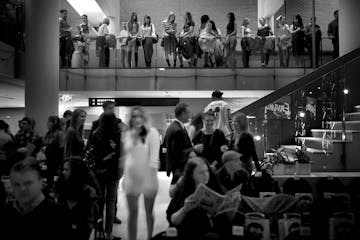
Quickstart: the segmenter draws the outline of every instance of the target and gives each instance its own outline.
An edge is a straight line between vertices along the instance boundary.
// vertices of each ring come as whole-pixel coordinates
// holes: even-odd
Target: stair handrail
[[[258,110],[259,108],[264,107],[270,104],[284,96],[288,95],[316,81],[323,76],[335,71],[352,61],[360,57],[360,47],[340,57],[329,62],[310,73],[287,85],[276,90],[262,98],[231,114],[234,115],[238,112],[242,112],[248,115],[252,114]]]

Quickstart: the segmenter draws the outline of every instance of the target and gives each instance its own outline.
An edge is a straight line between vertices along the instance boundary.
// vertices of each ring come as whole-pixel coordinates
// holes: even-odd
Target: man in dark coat
[[[166,166],[167,174],[169,177],[171,172],[173,176],[171,183],[171,185],[174,185],[182,175],[183,170],[188,158],[189,153],[193,151],[193,147],[184,124],[189,122],[190,116],[190,111],[188,105],[185,103],[178,103],[175,108],[175,119],[170,125],[167,129],[164,141],[165,146],[166,150]]]

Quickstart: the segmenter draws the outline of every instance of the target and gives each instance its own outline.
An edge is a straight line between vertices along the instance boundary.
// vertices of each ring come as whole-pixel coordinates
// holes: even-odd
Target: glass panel
[[[342,66],[307,85],[287,95],[280,98],[255,112],[250,115],[250,126],[255,138],[258,142],[257,147],[269,153],[281,147],[290,152],[295,153],[295,148],[302,148],[307,150],[309,154],[316,156],[317,166],[315,163],[315,171],[325,170],[334,168],[335,163],[330,161],[339,161],[339,159],[328,158],[327,156],[340,157],[334,153],[335,149],[331,141],[334,140],[339,141],[344,140],[343,129],[341,121],[345,110],[344,78],[345,68]],[[337,131],[327,131],[331,129]],[[260,150],[258,155],[262,155]]]

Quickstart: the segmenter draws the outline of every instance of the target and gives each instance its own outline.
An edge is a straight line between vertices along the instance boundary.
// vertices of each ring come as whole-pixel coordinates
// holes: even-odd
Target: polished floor
[[[154,235],[164,230],[168,227],[168,223],[166,219],[166,210],[170,201],[170,198],[168,192],[169,187],[171,178],[166,176],[166,172],[158,172],[159,186],[159,190],[155,201],[154,208],[155,221],[154,228]],[[122,188],[122,181],[120,181],[118,193],[118,202],[117,204],[118,208],[117,215],[121,220],[123,224],[114,224],[113,232],[114,236],[119,236],[124,240],[128,239],[127,232],[127,214],[128,216],[127,204],[125,194]],[[138,220],[138,233],[137,240],[147,240],[147,233],[146,220],[143,199],[142,195],[139,199],[140,202],[139,205],[140,206]]]

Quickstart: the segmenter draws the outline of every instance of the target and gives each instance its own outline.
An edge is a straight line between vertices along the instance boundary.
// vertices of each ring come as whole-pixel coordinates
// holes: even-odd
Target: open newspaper
[[[224,195],[220,194],[209,188],[205,184],[200,184],[197,188],[193,195],[190,195],[191,201],[195,201],[197,206],[205,210],[209,215],[214,216],[224,213],[231,215],[228,217],[234,217],[238,208],[241,199],[240,195],[240,191],[242,186],[242,183],[233,189],[229,191]]]

